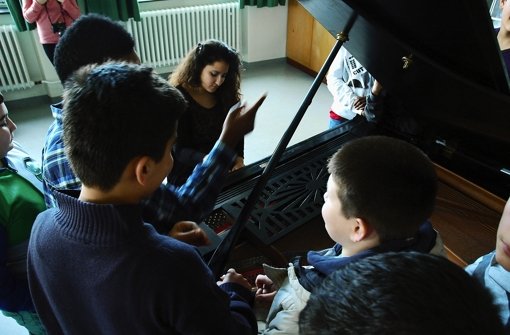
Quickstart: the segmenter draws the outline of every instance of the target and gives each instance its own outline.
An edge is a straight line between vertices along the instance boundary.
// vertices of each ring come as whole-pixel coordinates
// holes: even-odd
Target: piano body
[[[411,0],[299,0],[301,5],[334,36],[339,36],[337,44],[343,44],[354,56],[382,85],[401,108],[389,109],[377,124],[369,123],[360,117],[286,149],[264,187],[247,221],[234,223],[245,227],[244,237],[262,246],[273,246],[304,225],[315,224],[318,230],[324,230],[320,212],[327,179],[326,160],[343,144],[355,138],[372,134],[383,134],[401,138],[414,144],[426,152],[436,164],[440,182],[435,211],[431,221],[442,236],[450,259],[461,265],[474,261],[477,257],[494,249],[496,229],[506,200],[510,195],[510,91],[507,73],[501,57],[485,0],[456,1],[452,0],[432,0],[427,2]],[[267,157],[231,175],[217,202],[215,214],[207,221],[232,222],[237,218],[271,157]],[[330,63],[326,62],[317,79],[321,82]],[[229,257],[223,252],[212,257]],[[306,241],[300,241],[306,251]],[[335,50],[327,59],[334,58]]]

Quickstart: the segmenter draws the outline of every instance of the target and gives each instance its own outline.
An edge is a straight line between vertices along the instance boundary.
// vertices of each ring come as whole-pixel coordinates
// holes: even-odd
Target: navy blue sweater
[[[159,235],[150,225],[143,223],[139,206],[100,205],[82,202],[72,197],[60,193],[55,195],[59,203],[59,209],[50,209],[40,214],[34,224],[29,246],[28,265],[30,289],[37,312],[50,334],[109,334],[256,334],[256,323],[249,303],[250,291],[236,284],[226,284],[218,287],[211,273],[195,248],[166,236]]]

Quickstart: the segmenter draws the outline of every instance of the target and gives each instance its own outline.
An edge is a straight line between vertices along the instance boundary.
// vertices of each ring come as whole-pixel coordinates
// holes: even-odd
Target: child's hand
[[[266,303],[270,303],[272,302],[277,291],[274,286],[272,281],[265,275],[257,275],[255,282],[257,289],[255,297],[256,301]]]
[[[240,285],[246,288],[251,291],[251,286],[247,279],[241,274],[237,273],[234,268],[230,268],[225,275],[224,275],[220,277],[220,281],[217,281],[217,285],[219,286],[222,284],[232,282],[230,283],[235,283]]]
[[[363,110],[365,108],[366,104],[366,97],[358,97],[354,100],[354,104],[353,105],[356,110]]]
[[[232,171],[234,171],[239,169],[245,166],[244,162],[244,158],[238,156],[236,159],[234,164],[231,170]]]
[[[206,234],[195,222],[189,221],[180,221],[175,224],[170,231],[168,235],[169,236],[186,243],[196,246],[201,246],[208,245],[210,242]]]
[[[235,148],[236,145],[243,136],[251,132],[254,128],[255,117],[258,109],[266,98],[266,94],[263,94],[254,105],[248,108],[243,105],[235,109],[230,110],[224,122],[222,132],[220,136],[221,141],[231,148]]]

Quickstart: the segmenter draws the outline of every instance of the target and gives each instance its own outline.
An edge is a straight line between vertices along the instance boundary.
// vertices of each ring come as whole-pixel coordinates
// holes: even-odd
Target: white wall
[[[278,58],[282,58],[286,56],[287,13],[287,6],[268,8],[245,7],[241,12],[242,28],[242,39],[243,59],[248,63]]]
[[[286,45],[287,6],[282,6],[270,8],[247,7],[241,10],[241,43],[243,60],[248,63],[285,57]],[[38,40],[37,31],[33,31],[20,33],[20,43],[31,79],[37,83],[33,88],[9,92],[3,92],[7,100],[15,100],[44,95],[54,98],[59,97],[63,91],[56,72],[46,56]],[[232,0],[183,0],[177,6],[175,0],[141,3],[141,10],[151,10],[164,8],[179,7],[186,5],[194,5],[210,3],[227,2]],[[11,15],[0,15],[0,24],[13,24]]]

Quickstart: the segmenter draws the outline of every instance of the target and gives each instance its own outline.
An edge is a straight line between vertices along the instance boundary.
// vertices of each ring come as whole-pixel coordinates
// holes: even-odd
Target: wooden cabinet
[[[288,7],[287,39],[286,52],[288,61],[308,72],[317,74],[328,55],[335,42],[335,38],[318,22],[295,0],[289,0]]]

